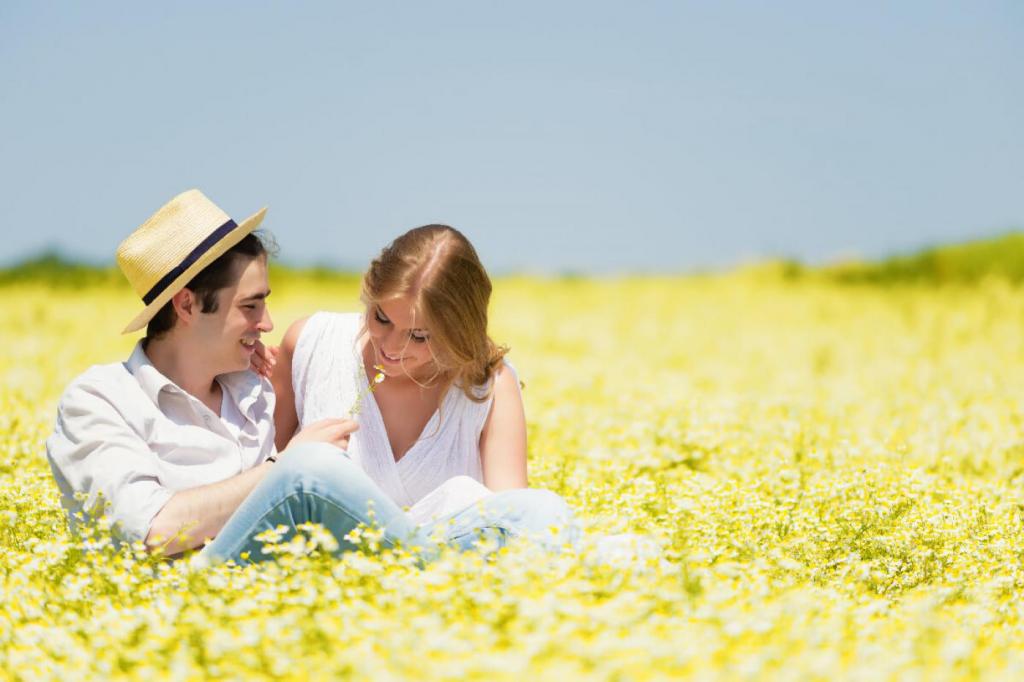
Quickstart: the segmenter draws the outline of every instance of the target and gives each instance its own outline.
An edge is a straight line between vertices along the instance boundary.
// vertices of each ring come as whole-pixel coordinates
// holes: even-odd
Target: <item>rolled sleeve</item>
[[[63,496],[64,505],[72,515],[76,512],[90,512],[101,500],[106,505],[106,513],[116,525],[115,534],[128,541],[144,541],[154,518],[174,493],[160,483],[158,460],[145,441],[132,427],[114,404],[96,387],[83,382],[71,385],[61,400],[54,432],[47,441],[47,455]]]

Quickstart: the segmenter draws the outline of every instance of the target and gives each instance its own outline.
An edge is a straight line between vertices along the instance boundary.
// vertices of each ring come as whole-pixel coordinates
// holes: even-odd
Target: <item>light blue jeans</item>
[[[232,559],[241,565],[273,558],[262,551],[263,543],[254,537],[281,524],[290,528],[281,540],[285,541],[294,535],[297,524],[320,523],[338,540],[338,553],[356,548],[343,537],[360,524],[375,526],[383,532],[381,543],[385,549],[400,543],[404,547],[418,549],[426,561],[437,555],[438,545],[433,538],[461,550],[470,549],[483,537],[500,547],[516,536],[528,536],[552,550],[576,541],[579,533],[573,522],[572,512],[560,496],[542,489],[521,489],[499,492],[464,510],[424,526],[417,526],[342,450],[323,443],[304,443],[288,450],[231,516],[216,538],[200,551],[203,559],[213,563]]]

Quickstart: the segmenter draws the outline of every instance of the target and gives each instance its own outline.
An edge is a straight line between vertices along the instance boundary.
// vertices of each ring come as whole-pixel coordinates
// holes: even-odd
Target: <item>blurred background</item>
[[[444,221],[466,232],[493,273],[599,274],[695,271],[773,257],[818,264],[851,257],[876,258],[932,245],[998,236],[1024,226],[1024,5],[1018,2],[778,2],[452,2],[424,3],[278,2],[70,3],[5,0],[0,6],[0,230],[0,267],[49,253],[85,263],[110,264],[118,241],[179,191],[198,186],[238,220],[268,204],[267,226],[277,236],[283,263],[360,270],[389,239],[415,225]]]

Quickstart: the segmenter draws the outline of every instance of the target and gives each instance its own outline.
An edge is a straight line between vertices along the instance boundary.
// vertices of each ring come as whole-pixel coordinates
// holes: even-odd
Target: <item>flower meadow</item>
[[[117,335],[137,307],[125,285],[47,286],[29,281],[0,285],[0,675],[5,679],[539,679],[866,680],[1021,679],[1024,666],[1024,290],[999,278],[971,284],[851,284],[765,265],[719,275],[596,279],[501,278],[495,281],[491,328],[525,383],[532,485],[563,494],[587,531],[582,545],[550,556],[523,542],[495,552],[449,553],[423,569],[402,552],[376,554],[373,528],[359,534],[364,551],[331,556],[332,538],[310,526],[290,541],[266,538],[279,559],[256,566],[201,569],[112,544],[102,523],[79,537],[69,534],[43,448],[62,388],[88,365],[125,359],[136,338]],[[356,279],[277,273],[272,283],[273,342],[295,318],[318,309],[358,310]],[[598,551],[603,536],[628,532],[649,537],[661,554]]]

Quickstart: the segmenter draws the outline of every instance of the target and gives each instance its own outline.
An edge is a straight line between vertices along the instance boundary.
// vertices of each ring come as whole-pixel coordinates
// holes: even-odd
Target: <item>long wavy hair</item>
[[[367,307],[367,319],[375,305],[393,298],[408,296],[413,302],[414,314],[429,331],[429,345],[440,373],[449,384],[457,385],[474,402],[484,402],[494,389],[492,379],[509,348],[497,345],[488,335],[488,306],[492,285],[473,246],[461,232],[447,225],[433,224],[415,228],[398,237],[373,260],[362,281],[361,300]]]

